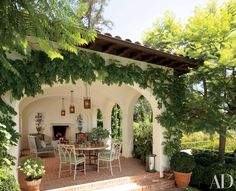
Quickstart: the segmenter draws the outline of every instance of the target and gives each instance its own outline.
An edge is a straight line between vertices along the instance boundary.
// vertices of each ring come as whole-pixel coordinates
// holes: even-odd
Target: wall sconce
[[[61,112],[61,116],[65,116],[66,111],[65,113],[64,101],[64,98],[62,98],[62,105]]]
[[[71,113],[75,113],[75,107],[73,103],[73,90],[71,90],[70,104],[69,111]]]

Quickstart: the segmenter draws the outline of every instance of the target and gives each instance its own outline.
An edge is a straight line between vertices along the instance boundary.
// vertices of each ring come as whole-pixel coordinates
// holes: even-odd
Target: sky
[[[104,30],[104,32],[108,32],[114,36],[119,36],[123,39],[129,39],[133,41],[141,41],[141,37],[145,29],[150,28],[155,21],[158,17],[162,17],[164,12],[168,10],[175,13],[176,17],[182,21],[182,22],[186,22],[189,16],[193,15],[195,6],[202,5],[206,4],[207,0],[110,0],[107,7],[105,9],[104,13],[104,17],[112,21],[114,25],[112,30]],[[226,0],[217,0],[221,3]]]

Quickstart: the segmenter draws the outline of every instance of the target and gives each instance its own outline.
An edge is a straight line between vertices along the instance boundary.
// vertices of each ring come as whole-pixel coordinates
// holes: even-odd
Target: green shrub
[[[225,163],[227,164],[231,164],[236,166],[236,157],[225,156]]]
[[[175,154],[174,154],[171,159],[170,163],[171,165],[171,169],[178,172],[188,173],[192,171],[194,169],[195,165],[195,161],[193,156],[188,154],[184,152],[179,152]]]
[[[140,159],[145,160],[146,155],[152,153],[152,123],[147,121],[144,122],[136,123],[133,124],[134,134],[134,139],[133,143],[134,145],[133,153],[133,157]]]
[[[19,185],[18,184],[15,178],[12,174],[9,173],[9,169],[0,169],[0,190],[3,191],[20,191]]]
[[[203,184],[204,179],[205,167],[201,165],[197,164],[196,165],[192,172],[191,180],[190,185],[193,186],[197,186],[199,189],[202,183]]]
[[[26,178],[26,180],[30,181],[33,180],[42,178],[42,177],[45,173],[43,161],[42,159],[38,157],[28,156],[21,161],[21,162],[19,166],[19,170],[23,172],[25,174]]]
[[[212,164],[217,162],[218,161],[218,157],[217,154],[216,154],[212,152],[203,152],[195,154],[194,155],[194,156],[196,164],[202,165],[202,166],[206,167]]]

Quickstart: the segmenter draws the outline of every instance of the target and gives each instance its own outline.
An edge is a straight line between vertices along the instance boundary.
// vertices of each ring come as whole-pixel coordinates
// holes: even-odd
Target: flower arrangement
[[[41,158],[32,156],[26,156],[21,162],[19,166],[19,170],[21,171],[25,174],[26,178],[27,181],[31,181],[41,179],[45,173],[45,171],[43,161]]]
[[[43,114],[38,112],[35,116],[34,121],[35,119],[36,129],[38,133],[39,135],[39,133],[42,129],[43,118]]]
[[[81,140],[83,144],[84,143],[88,141],[88,134],[86,133],[84,133]]]
[[[96,142],[97,140],[97,134],[90,132],[88,134],[88,141],[92,142]]]
[[[95,135],[97,142],[98,140],[98,142],[103,140],[109,137],[110,134],[108,130],[103,128],[104,127],[96,127],[98,128],[93,128],[91,132],[94,137]]]

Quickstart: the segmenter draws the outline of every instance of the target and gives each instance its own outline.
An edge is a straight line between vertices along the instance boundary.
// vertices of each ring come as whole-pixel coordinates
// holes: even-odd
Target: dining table
[[[75,145],[75,148],[76,152],[85,154],[86,158],[86,166],[87,164],[90,165],[97,165],[97,156],[98,152],[104,150],[108,147],[107,145],[99,146],[89,146]]]

